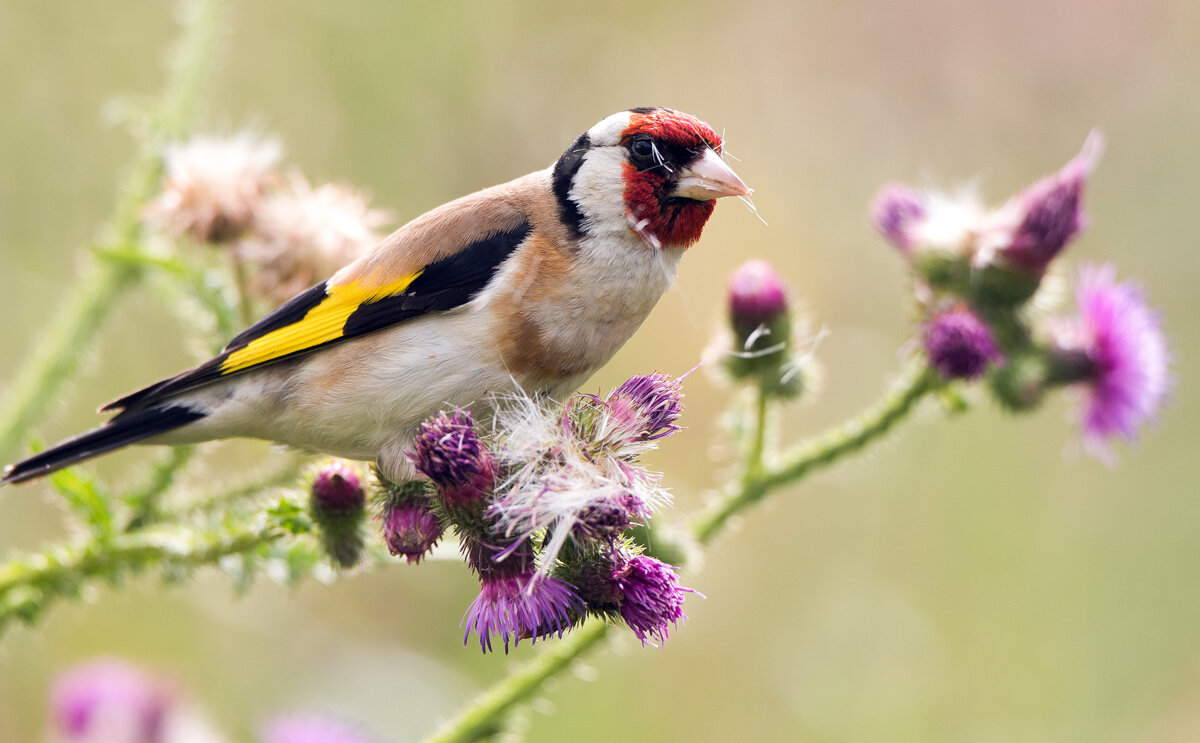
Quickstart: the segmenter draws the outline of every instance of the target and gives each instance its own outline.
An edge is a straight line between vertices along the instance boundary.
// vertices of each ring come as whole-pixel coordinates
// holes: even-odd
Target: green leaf
[[[273,524],[293,535],[299,535],[306,534],[312,531],[314,525],[303,507],[295,502],[286,498],[281,498],[278,504],[268,510],[267,515]]]

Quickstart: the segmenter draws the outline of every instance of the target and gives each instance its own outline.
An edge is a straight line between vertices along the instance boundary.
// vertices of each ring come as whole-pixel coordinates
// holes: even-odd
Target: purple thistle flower
[[[553,577],[539,575],[531,569],[518,575],[497,574],[484,576],[481,581],[481,591],[464,616],[463,623],[465,627],[464,646],[473,632],[478,636],[483,652],[492,651],[492,635],[502,640],[506,654],[511,640],[515,646],[523,638],[537,639],[556,634],[560,637],[573,623],[585,606],[571,586]]]
[[[682,379],[674,378],[660,372],[631,377],[604,400],[611,415],[618,420],[627,419],[636,424],[636,440],[647,441],[659,439],[681,429],[676,423],[683,411]]]
[[[728,301],[730,317],[735,328],[747,328],[751,331],[761,325],[770,323],[788,311],[788,297],[785,283],[770,263],[759,259],[752,259],[743,263],[731,274],[728,285]]]
[[[644,556],[637,556],[629,560],[613,573],[622,596],[620,615],[643,644],[653,644],[652,637],[661,645],[669,636],[668,625],[676,625],[687,618],[683,610],[684,593],[696,593],[693,589],[682,587],[672,567],[655,559]]]
[[[443,525],[426,503],[415,500],[391,504],[385,508],[383,519],[383,529],[385,540],[392,555],[397,556],[403,555],[409,564],[417,563],[432,549],[443,534]]]
[[[999,249],[1000,254],[1012,265],[1039,275],[1087,223],[1082,201],[1084,187],[1103,150],[1103,138],[1095,132],[1087,139],[1081,152],[1057,173],[1042,179],[1030,186],[1015,199],[1005,211],[1012,210],[1016,219],[1016,225],[1007,244]]]
[[[946,380],[957,379],[973,380],[982,375],[990,362],[1001,357],[990,330],[975,314],[966,309],[957,309],[937,315],[926,327],[925,347],[930,362]]]
[[[902,252],[906,257],[910,254],[914,244],[911,227],[925,217],[928,212],[924,197],[919,191],[905,184],[894,183],[882,186],[873,199],[870,208],[871,221],[878,232]]]
[[[166,718],[174,703],[174,694],[163,682],[133,665],[114,659],[100,659],[76,667],[59,676],[55,681],[51,693],[51,707],[55,724],[64,741],[111,741],[115,743],[163,743]]]
[[[1105,460],[1111,457],[1107,442],[1117,436],[1133,440],[1138,428],[1157,414],[1170,387],[1169,353],[1160,318],[1148,306],[1142,290],[1133,282],[1116,283],[1114,266],[1084,266],[1080,271],[1076,292],[1079,315],[1069,333],[1060,339],[1061,350],[1082,352],[1090,363],[1081,423],[1085,445],[1092,454]]]
[[[325,464],[318,470],[311,487],[313,508],[334,515],[354,512],[362,509],[365,505],[365,492],[359,476],[355,469],[344,461],[334,460]]]
[[[344,722],[320,716],[304,714],[277,718],[267,725],[262,736],[263,743],[368,743],[372,740]]]
[[[470,412],[456,409],[452,415],[440,412],[424,421],[414,443],[414,451],[408,455],[417,470],[431,479],[438,488],[443,500],[452,505],[459,505],[482,498],[494,485],[495,469],[491,455],[475,432],[473,419]]]

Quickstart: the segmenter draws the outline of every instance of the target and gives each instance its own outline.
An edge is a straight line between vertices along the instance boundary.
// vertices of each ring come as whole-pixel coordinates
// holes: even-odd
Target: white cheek
[[[578,206],[584,217],[584,230],[591,234],[628,231],[628,225],[624,197],[623,165],[626,161],[624,151],[617,147],[595,148],[588,153],[576,174],[569,196]]]

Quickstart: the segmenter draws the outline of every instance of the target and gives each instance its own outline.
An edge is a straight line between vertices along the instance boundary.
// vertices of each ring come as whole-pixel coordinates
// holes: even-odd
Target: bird
[[[745,197],[752,192],[723,159],[723,140],[705,121],[671,108],[643,107],[611,114],[580,135],[550,167],[448,202],[413,219],[326,280],[303,291],[233,338],[218,355],[194,367],[114,400],[99,411],[116,414],[104,424],[6,467],[0,484],[24,482],[134,443],[176,445],[239,437],[265,439],[297,449],[376,463],[381,475],[396,483],[417,478],[406,455],[422,419],[447,406],[485,406],[498,395],[520,391],[557,398],[571,394],[612,356],[640,326],[674,279],[682,255],[699,239],[719,197]]]

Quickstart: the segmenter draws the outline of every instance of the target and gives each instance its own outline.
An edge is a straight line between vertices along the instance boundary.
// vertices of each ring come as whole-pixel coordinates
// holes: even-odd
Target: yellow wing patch
[[[312,309],[299,321],[273,331],[253,340],[246,346],[231,353],[221,364],[220,373],[227,374],[243,370],[338,339],[342,336],[346,321],[359,307],[403,292],[425,269],[421,269],[394,282],[382,286],[366,288],[358,282],[328,287],[326,299]]]

